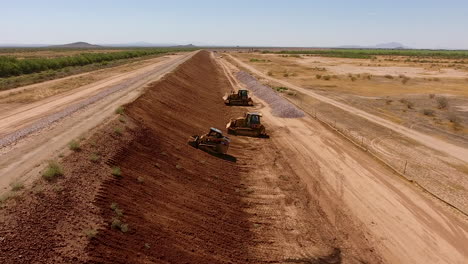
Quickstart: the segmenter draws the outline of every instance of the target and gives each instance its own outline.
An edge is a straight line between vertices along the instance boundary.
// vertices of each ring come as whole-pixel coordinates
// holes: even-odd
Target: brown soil
[[[50,184],[39,180],[36,187],[10,200],[0,212],[0,263],[7,263],[382,263],[381,259],[367,240],[362,231],[343,215],[338,225],[336,218],[332,224],[321,210],[317,200],[312,199],[306,185],[289,167],[280,150],[268,139],[232,137],[230,154],[237,158],[237,162],[226,160],[190,147],[185,142],[190,135],[203,133],[211,126],[223,128],[230,117],[241,115],[245,108],[224,107],[221,98],[231,88],[227,78],[207,52],[200,52],[180,66],[178,71],[151,86],[145,94],[127,106],[124,120],[114,120],[104,125],[99,132],[83,142],[81,151],[72,153],[61,161],[65,174]],[[129,230],[110,227],[118,218]],[[120,167],[122,176],[111,176],[111,167]],[[101,157],[96,163],[89,160],[93,152]],[[115,127],[125,127],[122,135],[117,134]],[[88,230],[97,230],[95,236]]]

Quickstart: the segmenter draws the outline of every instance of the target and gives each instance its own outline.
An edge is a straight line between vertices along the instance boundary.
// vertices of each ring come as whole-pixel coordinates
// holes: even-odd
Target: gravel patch
[[[20,139],[40,130],[45,128],[58,121],[104,98],[112,94],[126,89],[135,84],[141,80],[146,78],[158,71],[160,69],[156,69],[149,72],[140,75],[122,83],[115,85],[111,86],[107,89],[85,100],[67,107],[64,109],[58,112],[43,118],[24,128],[9,134],[1,138],[0,139],[0,148],[4,147],[16,142]]]
[[[285,118],[297,118],[304,117],[305,113],[301,110],[296,107],[291,103],[282,97],[280,96],[269,87],[262,84],[255,78],[249,74],[243,71],[241,71],[236,74],[236,78],[246,85],[246,87],[254,93],[254,95],[258,97],[267,103],[272,109],[272,114],[275,116]]]

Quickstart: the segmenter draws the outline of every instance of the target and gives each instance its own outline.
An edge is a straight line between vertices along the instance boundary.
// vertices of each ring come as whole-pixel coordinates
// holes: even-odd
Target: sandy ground
[[[338,212],[338,208],[357,217],[374,245],[382,252],[385,260],[389,263],[464,263],[468,256],[468,250],[464,247],[468,242],[468,226],[466,220],[452,213],[422,194],[420,190],[404,181],[390,170],[367,155],[360,149],[331,131],[315,120],[308,117],[299,119],[283,119],[272,116],[267,105],[257,109],[263,113],[273,141],[290,163],[290,167],[306,183],[310,194],[318,198],[320,204],[332,221],[338,221],[343,216],[342,211]]]
[[[230,58],[243,67],[263,78],[269,80],[279,83],[305,94],[332,105],[351,113],[383,126],[412,139],[424,145],[466,162],[468,162],[468,149],[460,147],[434,137],[423,134],[414,130],[394,123],[378,116],[376,116],[362,110],[334,100],[307,89],[292,84],[288,82],[271,77],[264,73],[249,65],[230,55],[228,55]]]
[[[343,75],[352,74],[370,74],[383,76],[389,74],[393,76],[405,75],[409,77],[422,78],[436,77],[437,78],[459,78],[463,79],[468,77],[468,72],[449,68],[442,68],[435,70],[419,66],[388,66],[383,62],[384,65],[378,67],[376,66],[370,66],[362,65],[372,62],[368,60],[357,59],[329,58],[323,57],[304,57],[296,62],[309,67],[318,66],[324,66],[333,74],[339,74]]]
[[[8,191],[10,183],[18,181],[25,181],[30,182],[37,177],[38,173],[42,168],[43,161],[58,155],[60,150],[69,142],[105,121],[114,112],[117,107],[138,97],[144,90],[144,85],[161,77],[172,70],[178,65],[190,57],[193,53],[187,55],[174,57],[169,60],[154,64],[124,75],[108,79],[95,85],[88,85],[83,88],[75,89],[27,106],[23,106],[13,110],[2,113],[0,118],[1,130],[0,135],[4,136],[22,129],[28,129],[28,125],[34,126],[36,121],[41,123],[43,119],[72,104],[79,104],[83,100],[96,94],[100,91],[112,88],[117,85],[136,80],[131,86],[123,90],[109,95],[103,99],[54,124],[42,131],[36,132],[32,135],[17,142],[13,145],[2,147],[0,154],[0,192]],[[152,74],[147,76],[148,71]]]

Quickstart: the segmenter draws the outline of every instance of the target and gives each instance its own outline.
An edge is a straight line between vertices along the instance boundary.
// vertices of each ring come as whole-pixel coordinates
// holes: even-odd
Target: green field
[[[0,56],[0,78],[23,75],[26,74],[37,73],[51,70],[55,71],[69,67],[83,66],[91,64],[104,64],[118,60],[142,57],[152,55],[157,55],[171,52],[188,51],[191,49],[169,48],[141,48],[139,49],[101,53],[83,53],[70,56],[65,56],[54,58],[19,58],[12,56]]]
[[[468,51],[464,50],[403,50],[369,49],[312,49],[308,50],[283,50],[279,51],[263,50],[262,53],[287,54],[297,55],[298,54],[306,54],[323,56],[330,57],[354,58],[367,59],[371,59],[377,56],[399,56],[422,57],[440,58],[449,59],[468,59]]]

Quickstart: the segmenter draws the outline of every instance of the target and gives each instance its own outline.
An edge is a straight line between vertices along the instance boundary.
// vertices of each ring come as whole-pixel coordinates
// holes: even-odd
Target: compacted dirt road
[[[306,183],[309,193],[319,201],[319,205],[334,223],[337,228],[342,224],[342,219],[347,214],[355,216],[361,228],[388,263],[464,263],[468,258],[468,224],[464,216],[454,215],[442,205],[422,194],[421,190],[403,180],[369,155],[342,137],[328,129],[315,119],[308,117],[297,119],[278,118],[272,115],[270,107],[264,102],[255,109],[263,113],[265,122],[272,131],[272,141],[281,151],[281,155],[286,158],[292,170]],[[228,68],[236,71],[235,67],[224,61],[220,61]],[[240,84],[240,88],[248,88]]]
[[[42,168],[41,164],[44,160],[53,158],[68,142],[81,136],[88,131],[105,121],[115,110],[119,106],[133,100],[143,92],[146,84],[156,80],[172,70],[194,54],[190,53],[185,55],[175,56],[169,59],[125,74],[76,89],[30,104],[0,113],[0,194],[6,191],[11,183],[17,181],[30,181]]]

